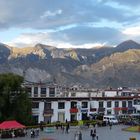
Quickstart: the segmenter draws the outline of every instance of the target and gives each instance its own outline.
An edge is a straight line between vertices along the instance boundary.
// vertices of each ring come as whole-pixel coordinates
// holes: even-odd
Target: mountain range
[[[99,46],[88,49],[80,48],[69,49],[61,48],[55,48],[57,47],[41,44],[37,44],[34,46],[27,46],[24,48],[11,47],[5,44],[0,43],[0,73],[7,73],[12,72],[24,76],[25,80],[32,82],[48,82],[54,80],[58,83],[61,84],[71,85],[76,84],[95,87],[117,87],[124,86],[135,87],[139,87],[140,85],[140,44],[132,40],[128,40],[121,43],[115,47],[108,46],[98,47]]]

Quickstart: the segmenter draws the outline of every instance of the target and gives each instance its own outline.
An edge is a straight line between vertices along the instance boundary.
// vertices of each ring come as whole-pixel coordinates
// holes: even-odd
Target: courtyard
[[[96,127],[97,134],[99,138],[99,140],[129,140],[130,137],[134,137],[137,139],[135,140],[140,140],[140,133],[136,133],[130,132],[122,131],[122,128],[124,128],[127,126],[120,125],[119,125],[112,126],[112,129],[109,128],[109,126],[103,127]],[[62,130],[60,128],[53,133],[47,133],[43,131],[39,133],[41,134],[39,136],[34,138],[30,138],[30,131],[28,131],[28,136],[20,138],[14,138],[11,140],[27,140],[31,139],[36,140],[40,140],[46,138],[50,139],[51,140],[74,140],[74,134],[75,134],[78,129],[79,131],[79,129],[75,127],[71,127],[70,130],[71,131],[67,134],[62,132]],[[82,134],[82,140],[92,140],[91,135],[90,137],[90,132],[91,128],[87,129],[83,129],[81,130]],[[9,139],[4,139],[7,140]]]

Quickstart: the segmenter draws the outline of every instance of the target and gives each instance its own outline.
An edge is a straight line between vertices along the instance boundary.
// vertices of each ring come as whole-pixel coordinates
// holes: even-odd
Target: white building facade
[[[136,100],[140,101],[140,99],[126,98],[108,98],[104,100],[104,98],[92,98],[92,100],[77,98],[71,98],[73,99],[67,98],[64,99],[56,98],[56,100],[55,100],[51,98],[43,99],[45,98],[41,99],[34,98],[33,100],[33,104],[39,104],[35,106],[38,108],[33,108],[32,111],[33,115],[38,121],[38,123],[42,121],[45,122],[58,122],[56,121],[65,122],[66,120],[68,121],[85,120],[89,119],[88,117],[93,114],[110,114],[115,115],[128,114],[139,113],[140,109],[140,105],[138,104],[134,105],[135,100]],[[50,108],[48,108],[44,107],[48,104],[50,104]]]
[[[37,83],[39,84],[27,84],[25,85],[32,101],[32,114],[37,123],[44,122],[48,123],[53,122],[58,122],[56,121],[63,122],[68,121],[85,120],[89,119],[91,115],[98,114],[109,114],[116,115],[127,114],[140,113],[140,96],[139,92],[130,90],[106,90],[84,89],[74,89],[74,90],[69,88],[65,89],[54,84],[49,85],[47,84]]]

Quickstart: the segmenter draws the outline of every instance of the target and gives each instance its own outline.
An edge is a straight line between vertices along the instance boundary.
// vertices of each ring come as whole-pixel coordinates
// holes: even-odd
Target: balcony
[[[97,109],[99,110],[98,111],[99,113],[103,113],[105,110],[105,108],[101,107]]]
[[[71,108],[70,111],[70,113],[77,113],[78,111],[78,109],[76,108]]]
[[[53,114],[53,109],[46,109],[48,110],[44,110],[43,115],[46,116],[52,116]]]
[[[126,110],[127,112],[128,108],[126,107],[115,107],[114,109],[115,111]]]

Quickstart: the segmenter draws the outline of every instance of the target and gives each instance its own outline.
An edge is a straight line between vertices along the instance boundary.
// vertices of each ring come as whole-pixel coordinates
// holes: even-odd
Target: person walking
[[[70,127],[69,122],[66,126],[66,132],[68,135]]]
[[[82,134],[80,130],[79,135],[79,140],[82,140]]]
[[[92,138],[92,140],[95,140],[96,135],[93,131]]]
[[[96,135],[96,130],[95,128],[93,133]]]
[[[92,140],[95,140],[96,134],[96,130],[95,128],[93,132],[93,128],[92,130],[91,128],[90,135],[92,138]]]
[[[93,133],[93,129],[91,129],[90,131],[90,135],[91,137]]]
[[[110,131],[112,128],[112,123],[110,121],[109,127],[110,125]]]

